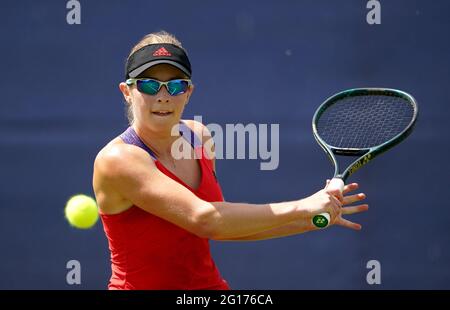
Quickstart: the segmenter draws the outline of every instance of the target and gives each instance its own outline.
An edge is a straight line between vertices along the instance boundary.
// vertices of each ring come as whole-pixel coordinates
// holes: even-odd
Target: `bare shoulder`
[[[201,137],[202,139],[203,144],[204,144],[211,138],[211,134],[209,130],[205,125],[200,122],[193,120],[183,120],[186,125],[197,134],[197,136]]]
[[[128,163],[129,164],[131,160],[135,160],[144,157],[146,153],[138,148],[134,146],[126,144],[117,140],[117,138],[109,143],[100,150],[95,159],[94,166],[94,170],[98,172],[110,175],[116,172]]]
[[[215,145],[211,133],[207,127],[203,124],[197,121],[193,120],[183,120],[190,129],[194,131],[197,135],[199,137],[201,137],[203,146],[208,159],[212,159],[213,161],[213,168],[215,171]]]
[[[99,207],[102,211],[109,214],[122,212],[133,204],[126,199],[121,191],[121,182],[137,173],[141,170],[140,166],[145,167],[146,171],[151,171],[152,167],[156,168],[152,159],[145,151],[135,146],[124,143],[119,137],[110,142],[100,150],[95,159],[94,166],[93,183],[93,187]]]

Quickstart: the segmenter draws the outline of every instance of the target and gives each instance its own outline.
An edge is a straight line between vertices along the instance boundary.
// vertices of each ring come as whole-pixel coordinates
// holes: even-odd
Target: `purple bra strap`
[[[131,125],[130,127],[119,136],[125,143],[134,145],[139,147],[143,149],[148,152],[151,157],[155,160],[157,160],[156,156],[152,150],[141,140]],[[200,139],[184,122],[180,121],[180,126],[179,131],[183,138],[190,143],[193,148],[198,147],[202,145],[202,143]]]
[[[155,160],[156,160],[156,156],[155,156],[153,151],[146,145],[143,142],[139,137],[133,128],[132,126],[128,127],[126,131],[121,134],[120,137],[125,143],[134,145],[139,147],[143,149],[148,152],[151,157]]]

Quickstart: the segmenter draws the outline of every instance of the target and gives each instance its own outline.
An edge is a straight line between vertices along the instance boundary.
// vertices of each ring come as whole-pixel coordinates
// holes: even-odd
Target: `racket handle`
[[[338,190],[342,193],[344,189],[345,183],[344,185],[344,181],[340,178],[333,178],[330,182],[327,187],[327,189],[334,190]]]
[[[314,216],[312,220],[313,224],[317,227],[320,228],[324,228],[328,226],[330,222],[330,218],[331,218],[329,213],[325,212]],[[340,191],[342,194],[345,185],[343,180],[340,178],[333,178],[330,182],[327,187],[327,189],[335,190],[336,189]]]

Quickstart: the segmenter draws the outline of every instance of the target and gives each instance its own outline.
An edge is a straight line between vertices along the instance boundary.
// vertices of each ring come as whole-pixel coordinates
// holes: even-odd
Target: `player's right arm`
[[[339,201],[331,195],[323,191],[312,199],[308,199],[277,203],[261,204],[256,204],[221,202],[208,202],[199,198],[185,187],[159,171],[152,159],[145,151],[135,146],[124,144],[117,144],[104,148],[97,156],[94,166],[94,190],[101,209],[103,204],[97,197],[104,197],[110,194],[120,196],[121,200],[140,207],[144,210],[175,224],[199,236],[212,239],[220,239],[237,238],[254,234],[281,226],[291,222],[300,220],[311,221],[312,214],[328,212],[334,217],[338,216],[341,206]]]

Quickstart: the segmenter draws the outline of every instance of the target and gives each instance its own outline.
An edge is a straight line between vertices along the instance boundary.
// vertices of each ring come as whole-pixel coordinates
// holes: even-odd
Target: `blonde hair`
[[[152,44],[164,43],[171,44],[175,45],[184,50],[181,43],[174,35],[167,32],[163,30],[156,32],[147,34],[132,48],[128,56],[127,61],[131,55],[138,50],[143,47]],[[127,103],[126,108],[126,115],[128,119],[130,125],[132,125],[134,120],[132,105],[131,103]]]
[[[163,30],[161,30],[161,31],[148,34],[143,37],[132,49],[128,57],[128,58],[135,52],[141,48],[148,45],[153,44],[164,43],[171,44],[175,45],[184,50],[181,43],[174,35],[167,32]]]

